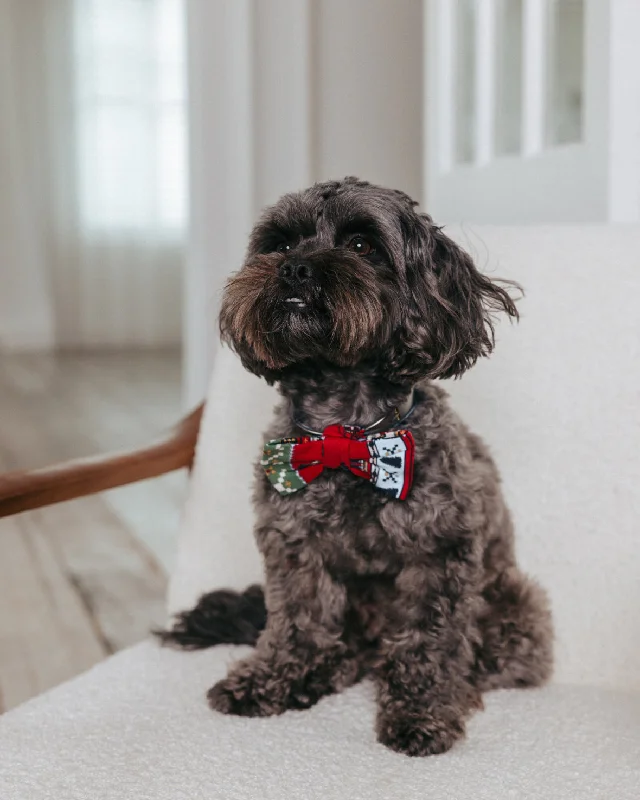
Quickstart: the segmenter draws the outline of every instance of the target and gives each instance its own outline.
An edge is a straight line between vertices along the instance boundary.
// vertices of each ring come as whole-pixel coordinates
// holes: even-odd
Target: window
[[[476,52],[476,42],[475,37],[477,21],[476,16],[476,8],[474,0],[459,0],[455,7],[456,34],[455,65],[455,161],[460,164],[472,162],[474,157],[474,133],[477,115],[474,80]]]
[[[548,18],[547,89],[546,143],[550,146],[580,141],[582,137],[583,119],[585,12],[584,0],[549,0]]]
[[[522,119],[523,37],[524,15],[523,0],[501,0],[496,7],[496,33],[497,37],[496,68],[495,136],[495,150],[497,155],[514,154],[520,153],[522,145]]]
[[[75,0],[75,55],[78,180],[79,186],[78,201],[82,223],[89,232],[119,231],[133,233],[153,229],[164,231],[171,237],[179,236],[186,222],[186,123],[183,0]]]

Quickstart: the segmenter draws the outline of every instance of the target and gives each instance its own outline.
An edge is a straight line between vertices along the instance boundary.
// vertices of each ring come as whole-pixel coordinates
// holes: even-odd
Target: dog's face
[[[252,233],[245,265],[226,285],[220,320],[222,338],[233,346],[248,369],[273,381],[284,371],[302,367],[310,362],[348,367],[368,362],[381,377],[400,383],[414,382],[423,377],[440,378],[460,375],[481,356],[489,353],[493,346],[492,311],[503,311],[516,318],[517,311],[507,291],[478,272],[469,257],[426,216],[416,213],[414,202],[405,194],[348,178],[340,182],[319,184],[300,193],[285,195],[276,205],[266,211]]]

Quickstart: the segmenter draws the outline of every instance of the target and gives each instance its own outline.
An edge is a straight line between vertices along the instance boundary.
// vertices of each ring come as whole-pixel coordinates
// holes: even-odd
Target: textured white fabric
[[[509,503],[514,512],[519,559],[551,591],[557,635],[556,680],[640,689],[640,310],[640,227],[547,228],[483,228],[477,236],[461,231],[458,237],[476,256],[477,264],[486,264],[488,251],[490,271],[520,281],[526,289],[520,325],[501,324],[495,354],[477,365],[464,379],[450,386],[451,396],[464,419],[490,443],[501,472]]]
[[[290,712],[278,718],[246,720],[212,713],[203,701],[203,694],[213,681],[224,674],[227,662],[240,651],[226,647],[197,654],[176,653],[145,643],[110,659],[87,674],[0,719],[0,797],[4,800],[326,800],[451,798],[457,800],[636,800],[640,794],[640,696],[598,689],[555,686],[539,691],[517,691],[486,696],[486,710],[472,718],[466,740],[444,756],[414,760],[391,752],[375,742],[373,689],[368,683],[326,699],[309,711]]]
[[[262,433],[268,424],[277,395],[276,391],[242,368],[238,358],[226,348],[221,348],[217,355],[200,432],[191,483],[180,536],[176,570],[169,587],[169,609],[175,611],[192,606],[199,595],[207,589],[225,587],[240,589],[262,578],[261,562],[252,536],[253,516],[250,487],[253,479],[254,464],[260,454],[264,440]]]
[[[460,381],[447,382],[455,407],[492,447],[503,476],[506,494],[516,519],[518,550],[522,564],[550,590],[558,633],[556,680],[640,689],[640,311],[640,227],[525,228],[489,228],[451,232],[473,252],[481,269],[520,281],[528,293],[520,305],[523,318],[519,325],[499,324],[497,350]],[[262,577],[253,540],[249,484],[276,392],[246,372],[229,351],[222,351],[214,373],[182,535],[179,560],[170,595],[170,609],[188,608],[202,591],[227,585],[239,588]]]

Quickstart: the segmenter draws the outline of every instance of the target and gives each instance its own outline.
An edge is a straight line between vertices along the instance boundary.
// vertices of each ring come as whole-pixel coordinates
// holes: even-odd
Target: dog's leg
[[[341,638],[347,597],[346,589],[332,579],[319,558],[307,552],[304,563],[291,564],[291,559],[269,559],[267,565],[267,624],[252,655],[232,667],[229,674],[209,691],[208,697],[211,707],[224,713],[247,716],[263,716],[279,714],[290,708],[307,708],[316,703],[322,696],[338,691],[355,682],[359,676],[359,662]]]
[[[514,567],[510,567],[496,577],[483,591],[484,608],[478,620],[482,642],[478,651],[476,667],[476,682],[481,691],[503,688],[540,686],[551,676],[553,658],[553,627],[547,595],[541,587]]]
[[[414,757],[445,752],[464,734],[466,720],[473,710],[481,707],[481,696],[470,680],[477,637],[473,614],[474,598],[469,594],[458,564],[443,563],[438,570],[432,565],[406,567],[396,579],[396,595],[389,615],[388,628],[383,636],[379,663],[375,671],[378,693],[377,735],[380,742],[395,750]]]

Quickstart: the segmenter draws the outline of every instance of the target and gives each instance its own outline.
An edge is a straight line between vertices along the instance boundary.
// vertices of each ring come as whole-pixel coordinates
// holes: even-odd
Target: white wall
[[[317,132],[316,175],[321,178],[339,177],[350,174],[407,191],[412,196],[422,199],[422,0],[347,0],[320,0],[317,13],[316,118]]]

